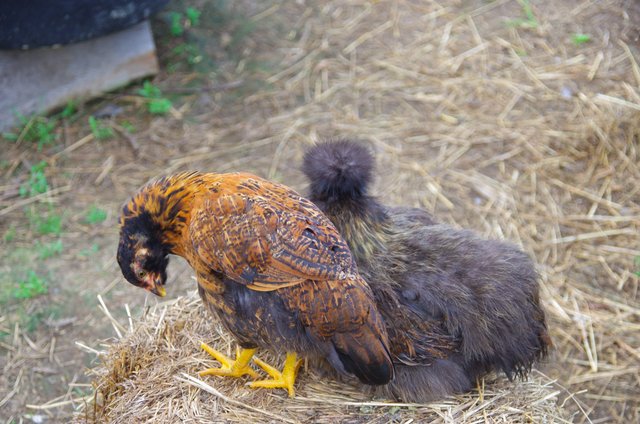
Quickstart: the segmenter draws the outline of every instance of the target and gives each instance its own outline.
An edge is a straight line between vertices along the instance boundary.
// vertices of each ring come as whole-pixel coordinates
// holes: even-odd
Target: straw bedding
[[[521,1],[469,2],[341,1],[276,3],[268,14],[292,27],[292,36],[278,41],[278,48],[262,49],[282,55],[279,70],[264,77],[270,88],[199,116],[199,121],[178,130],[155,129],[154,137],[172,135],[197,144],[197,153],[170,155],[165,173],[188,167],[221,172],[243,168],[303,190],[300,173],[292,164],[300,163],[304,148],[320,138],[336,136],[362,139],[376,151],[380,170],[376,190],[388,204],[423,206],[445,222],[520,243],[540,264],[542,296],[556,350],[543,369],[555,382],[536,371],[528,382],[511,383],[502,378],[486,383],[482,391],[428,406],[381,405],[358,387],[324,378],[311,369],[301,375],[297,398],[290,400],[281,393],[252,392],[239,381],[208,378],[202,382],[192,379],[210,360],[197,348],[201,339],[230,352],[233,343],[193,296],[157,307],[133,325],[123,338],[105,347],[104,365],[95,368],[96,398],[78,418],[108,422],[340,421],[345,422],[515,422],[610,421],[637,422],[640,417],[640,331],[640,307],[635,260],[640,254],[640,69],[638,65],[637,26],[640,10],[629,1],[579,2],[532,1],[537,24],[534,28],[505,23],[505,17],[522,16]],[[577,23],[591,27],[593,43],[577,46],[570,41],[570,33],[580,30]]]
[[[212,359],[198,347],[202,340],[223,351],[232,352],[234,348],[233,338],[204,309],[195,292],[188,296],[154,307],[128,331],[122,327],[123,337],[109,346],[102,365],[92,370],[96,387],[95,398],[76,419],[81,422],[137,423],[142,422],[166,423],[177,422],[219,423],[224,422],[316,422],[323,423],[348,422],[406,422],[411,419],[418,421],[467,423],[478,422],[561,422],[565,419],[556,402],[567,396],[545,376],[538,374],[528,381],[512,383],[503,378],[487,382],[474,393],[428,405],[400,404],[372,397],[363,385],[338,382],[324,376],[314,368],[303,370],[297,382],[297,396],[289,399],[284,391],[267,392],[248,388],[245,380],[198,377],[197,371],[213,365]],[[281,363],[285,358],[262,350],[258,355],[274,363]]]

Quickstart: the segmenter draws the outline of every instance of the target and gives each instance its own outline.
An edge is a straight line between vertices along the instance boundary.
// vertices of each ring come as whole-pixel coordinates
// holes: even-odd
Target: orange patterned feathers
[[[190,172],[162,178],[146,185],[124,206],[121,221],[121,238],[118,257],[125,276],[132,283],[146,288],[164,285],[165,281],[156,278],[159,269],[144,269],[147,262],[157,265],[170,253],[183,256],[195,270],[202,299],[237,338],[243,348],[272,347],[324,357],[340,372],[356,375],[361,381],[371,384],[384,384],[392,378],[393,368],[388,350],[387,334],[367,283],[360,277],[348,247],[333,225],[315,205],[287,187],[246,173],[208,174]],[[150,283],[137,281],[136,276],[126,272],[127,267],[155,275]],[[141,251],[143,257],[137,268],[135,262]],[[144,257],[149,252],[155,252],[153,257]]]

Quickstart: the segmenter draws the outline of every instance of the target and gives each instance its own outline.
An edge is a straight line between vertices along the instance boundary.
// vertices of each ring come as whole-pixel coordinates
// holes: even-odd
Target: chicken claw
[[[242,349],[238,346],[236,349],[236,359],[232,360],[220,352],[215,350],[206,344],[202,342],[200,347],[221,363],[221,368],[210,368],[199,372],[199,376],[212,375],[228,377],[240,377],[247,375],[254,379],[258,377],[257,373],[248,365],[256,350],[257,349]]]
[[[292,352],[288,352],[286,357],[285,362],[282,372],[273,367],[256,357],[253,358],[254,362],[261,368],[270,375],[274,379],[256,381],[249,384],[250,388],[282,388],[287,390],[290,398],[295,396],[294,385],[298,371],[303,361],[297,359],[297,354]]]

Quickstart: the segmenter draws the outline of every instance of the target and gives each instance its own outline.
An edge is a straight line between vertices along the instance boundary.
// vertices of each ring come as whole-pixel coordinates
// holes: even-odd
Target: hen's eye
[[[143,278],[146,274],[146,271],[142,270],[139,270],[137,274],[139,278]]]

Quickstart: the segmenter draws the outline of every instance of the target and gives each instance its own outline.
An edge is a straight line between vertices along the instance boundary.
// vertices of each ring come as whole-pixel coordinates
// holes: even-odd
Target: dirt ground
[[[208,2],[191,0],[171,3],[170,9],[181,13],[182,34],[174,35],[173,15],[165,13],[153,21],[162,71],[152,82],[173,105],[165,114],[149,113],[149,94],[140,94],[141,82],[81,105],[70,116],[59,118],[51,132],[57,138],[39,148],[36,141],[0,139],[0,198],[0,420],[8,422],[64,422],[93,395],[86,369],[99,361],[92,350],[100,351],[115,332],[101,302],[120,323],[136,317],[156,299],[125,283],[115,262],[118,209],[131,193],[151,177],[180,170],[249,171],[306,192],[299,166],[305,148],[323,137],[349,137],[364,140],[376,153],[380,171],[375,190],[388,203],[426,207],[444,222],[520,243],[538,262],[542,276],[542,294],[555,347],[548,361],[537,368],[555,380],[572,422],[638,422],[640,418],[640,300],[638,296],[640,236],[640,3],[633,0],[384,1]],[[172,260],[168,296],[178,297],[195,288],[184,262]],[[186,7],[201,11],[199,22],[186,24]],[[103,137],[87,121],[92,114],[110,134]],[[48,184],[41,194],[38,188],[44,175]],[[33,166],[45,161],[41,172]]]

